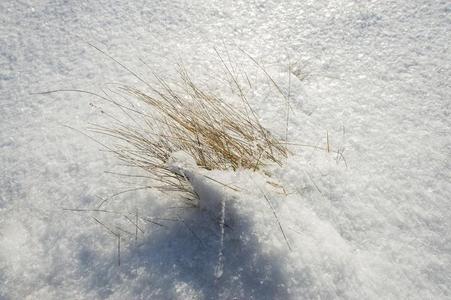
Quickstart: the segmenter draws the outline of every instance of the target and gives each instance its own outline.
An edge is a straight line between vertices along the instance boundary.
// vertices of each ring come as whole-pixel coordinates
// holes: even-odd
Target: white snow
[[[450,299],[451,295],[451,167],[450,69],[451,7],[448,1],[321,1],[210,1],[2,0],[0,10],[0,299]],[[233,60],[235,69],[245,71],[254,84],[248,88],[250,102],[266,127],[284,139],[286,103],[259,68],[239,49],[244,50],[265,67],[284,93],[290,92],[289,142],[325,148],[328,135],[331,152],[298,145],[289,146],[292,154],[283,165],[270,167],[271,177],[248,171],[209,171],[197,169],[186,155],[176,154],[174,164],[190,174],[193,186],[201,195],[201,208],[193,208],[177,198],[148,188],[108,197],[124,190],[148,185],[147,180],[116,176],[105,171],[136,172],[118,166],[118,162],[97,143],[67,125],[85,132],[90,123],[108,125],[110,112],[119,116],[117,109],[91,95],[69,92],[40,95],[34,93],[58,89],[81,89],[97,92],[121,83],[143,86],[134,76],[87,44],[99,47],[145,78],[151,78],[151,71],[173,78],[175,63],[181,58],[189,71],[213,91],[233,100],[229,85],[222,82],[224,75],[214,48]],[[122,239],[118,266],[118,234]],[[99,207],[107,212],[82,211]]]

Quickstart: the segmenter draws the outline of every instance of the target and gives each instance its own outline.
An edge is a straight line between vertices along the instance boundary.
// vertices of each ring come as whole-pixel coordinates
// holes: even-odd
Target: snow
[[[2,0],[0,8],[0,299],[421,299],[449,299],[451,295],[451,219],[450,60],[449,43],[451,39],[450,6],[447,1],[187,1],[126,1]],[[118,161],[92,140],[66,125],[84,132],[89,123],[108,124],[113,107],[90,95],[70,92],[40,95],[34,93],[57,89],[80,89],[98,91],[114,82],[143,86],[135,77],[87,44],[94,44],[146,78],[151,78],[150,68],[165,76],[174,76],[174,65],[180,57],[195,78],[223,96],[230,96],[230,87],[220,83],[224,76],[214,49],[229,53],[237,68],[246,71],[254,83],[250,102],[266,127],[284,138],[286,104],[268,80],[240,49],[257,59],[286,93],[290,89],[292,113],[289,122],[288,141],[325,148],[327,135],[332,152],[293,145],[290,156],[283,165],[270,167],[271,177],[248,171],[193,170],[187,155],[175,155],[180,167],[191,172],[193,185],[201,194],[202,209],[189,207],[184,202],[154,190],[138,190],[102,200],[125,189],[147,185],[146,181],[103,173],[117,170]],[[92,217],[121,234],[120,267],[118,263],[117,238]],[[102,204],[101,208],[118,214],[63,209],[92,209]],[[287,238],[287,244],[272,207]],[[164,226],[144,221],[145,217]],[[333,151],[343,152],[344,159]]]

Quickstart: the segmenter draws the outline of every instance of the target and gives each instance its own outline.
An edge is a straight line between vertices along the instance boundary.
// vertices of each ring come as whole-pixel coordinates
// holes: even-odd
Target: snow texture
[[[451,179],[450,54],[451,26],[449,1],[343,1],[211,1],[1,0],[0,13],[0,299],[451,299]],[[228,84],[220,84],[221,70],[215,48],[253,79],[251,104],[265,127],[284,138],[286,102],[268,89],[271,83],[240,49],[254,57],[290,97],[291,109],[288,130],[289,142],[325,148],[328,136],[330,152],[311,147],[290,145],[291,155],[282,166],[271,166],[271,177],[249,171],[191,170],[191,181],[204,204],[196,209],[167,194],[147,189],[112,195],[148,182],[103,172],[118,170],[118,162],[97,143],[67,125],[85,132],[89,123],[108,124],[111,106],[90,95],[70,92],[41,95],[35,93],[57,89],[82,89],[98,92],[117,83],[143,85],[134,76],[87,44],[94,44],[146,78],[151,78],[151,70],[172,77],[175,63],[181,58],[196,80],[207,83],[213,91],[226,96],[231,92]],[[178,165],[189,171],[190,163]],[[104,212],[84,211],[98,207]],[[120,243],[120,266],[118,262],[118,239]]]

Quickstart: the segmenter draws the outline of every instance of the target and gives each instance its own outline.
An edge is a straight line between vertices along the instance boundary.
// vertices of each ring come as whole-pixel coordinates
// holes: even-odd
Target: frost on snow
[[[0,299],[447,299],[451,298],[450,110],[449,5],[446,1],[250,1],[196,1],[188,4],[184,1],[24,1],[0,0],[0,235]],[[174,153],[168,165],[186,176],[200,198],[197,205],[149,188],[145,177],[116,176],[116,172],[136,175],[135,171],[122,167],[106,150],[73,128],[83,131],[92,124],[105,124],[122,115],[114,113],[114,105],[86,93],[61,92],[44,95],[36,93],[59,89],[85,89],[102,95],[112,89],[117,82],[147,88],[137,78],[85,43],[99,46],[142,78],[152,78],[152,71],[171,77],[175,61],[181,59],[197,81],[208,85],[215,94],[231,95],[230,85],[219,72],[217,49],[252,95],[250,103],[262,124],[277,136],[288,139],[291,154],[281,166],[271,166],[267,172],[200,170],[186,153]],[[269,72],[289,101],[264,88],[272,83],[242,51],[252,56]],[[116,264],[119,247],[121,264]]]

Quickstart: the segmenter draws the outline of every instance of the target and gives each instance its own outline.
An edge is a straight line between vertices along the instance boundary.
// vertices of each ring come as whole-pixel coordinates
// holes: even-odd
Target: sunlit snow
[[[0,299],[451,299],[451,92],[450,77],[451,4],[447,1],[313,1],[213,1],[1,0],[0,13]],[[221,80],[221,67],[216,50],[253,80],[248,87],[250,103],[264,126],[283,139],[287,133],[291,153],[282,166],[269,166],[270,176],[248,170],[226,171],[197,169],[185,153],[174,154],[171,166],[184,173],[200,195],[199,206],[193,208],[173,195],[146,188],[110,196],[128,189],[146,186],[146,179],[120,176],[106,172],[127,172],[111,154],[84,134],[91,123],[108,125],[108,114],[118,109],[87,93],[64,92],[48,94],[37,93],[60,89],[80,89],[99,93],[120,83],[143,86],[136,77],[89,44],[101,49],[144,78],[152,78],[152,71],[167,78],[174,76],[176,64],[181,60],[198,81],[206,84],[211,91],[230,99],[230,84]],[[290,100],[290,116],[286,127],[286,101],[268,88],[273,84],[245,52],[260,63]],[[99,207],[106,212],[85,211]]]

